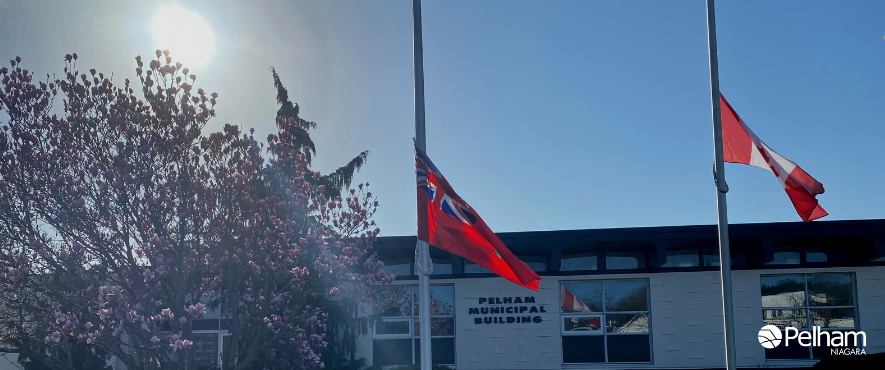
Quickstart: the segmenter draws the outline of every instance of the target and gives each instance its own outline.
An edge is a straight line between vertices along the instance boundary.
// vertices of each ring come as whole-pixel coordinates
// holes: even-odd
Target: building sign
[[[547,312],[543,305],[536,305],[535,297],[517,297],[484,297],[478,298],[478,306],[468,308],[468,314],[480,316],[473,318],[475,324],[505,324],[528,323],[540,323],[544,321],[539,314]]]

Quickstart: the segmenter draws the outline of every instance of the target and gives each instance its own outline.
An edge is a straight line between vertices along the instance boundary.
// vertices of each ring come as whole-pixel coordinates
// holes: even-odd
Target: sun
[[[156,47],[163,50],[169,50],[174,62],[179,62],[192,69],[204,66],[210,59],[215,50],[215,35],[208,23],[197,13],[184,9],[177,5],[165,5],[156,12],[151,23],[152,34]]]

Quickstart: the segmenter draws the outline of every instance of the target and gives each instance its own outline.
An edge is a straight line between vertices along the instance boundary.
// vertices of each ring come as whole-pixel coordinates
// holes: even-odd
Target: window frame
[[[233,335],[227,330],[193,330],[191,334],[216,334],[218,342],[217,347],[216,365],[221,366],[223,362],[223,353],[224,349],[223,347],[224,337]]]
[[[409,323],[409,332],[406,334],[376,334],[377,325],[373,327],[371,339],[374,347],[374,341],[379,340],[402,340],[409,339],[411,346],[411,364],[399,365],[385,365],[385,367],[390,366],[396,367],[414,365],[417,359],[415,354],[417,341],[421,339],[416,333],[415,323],[419,320],[419,315],[415,301],[418,295],[417,292],[418,285],[412,285],[404,284],[402,285],[392,285],[389,287],[398,288],[409,288],[410,315],[396,316],[383,316],[379,318],[384,322],[397,322],[404,321]],[[455,336],[457,321],[455,317],[454,284],[435,284],[431,285],[431,289],[434,287],[451,287],[453,293],[452,310],[452,314],[448,315],[431,315],[430,319],[439,318],[451,318],[454,327],[451,335],[433,335],[431,332],[431,343],[433,339],[451,339],[456,340]],[[457,361],[457,345],[453,345],[453,358]],[[434,364],[452,367],[457,364],[454,363],[450,364]]]
[[[763,325],[765,324],[764,312],[768,310],[804,310],[805,316],[805,328],[796,328],[799,332],[808,331],[812,331],[813,325],[811,314],[812,310],[819,309],[853,309],[854,317],[854,327],[824,328],[820,328],[821,331],[861,331],[858,303],[856,277],[855,272],[818,272],[816,273],[794,273],[772,274],[760,274],[760,280],[759,285],[761,289],[763,278],[772,277],[802,276],[803,280],[805,302],[803,306],[786,307],[772,306],[761,306],[761,312],[763,315]],[[848,275],[850,279],[850,287],[853,305],[825,306],[811,306],[808,282],[810,277],[817,276],[825,276],[828,275]],[[813,346],[808,346],[808,357],[799,359],[769,359],[767,356],[768,351],[765,351],[766,361],[785,361],[808,360],[820,360],[814,357]],[[760,302],[763,297],[760,290]],[[785,328],[780,330],[784,332]]]
[[[558,281],[560,285],[559,294],[560,305],[563,299],[563,284],[570,283],[602,283],[602,311],[585,313],[575,312],[564,313],[560,306],[560,329],[561,343],[563,337],[570,336],[603,336],[603,344],[604,362],[577,363],[568,363],[564,362],[564,352],[560,351],[562,365],[569,366],[579,365],[616,364],[654,364],[653,335],[651,321],[652,320],[651,309],[651,288],[650,279],[646,278],[635,278],[633,279],[563,280]],[[640,281],[646,283],[646,298],[647,306],[645,311],[608,311],[607,307],[605,282],[628,282],[630,281]],[[645,362],[615,362],[609,361],[608,336],[639,336],[641,335],[648,336],[649,346],[649,361]],[[648,321],[648,331],[643,333],[626,333],[608,332],[607,324],[605,318],[608,313],[615,314],[645,314]],[[574,317],[601,317],[601,325],[599,330],[591,331],[565,331],[565,319]],[[561,348],[566,347],[561,344]]]

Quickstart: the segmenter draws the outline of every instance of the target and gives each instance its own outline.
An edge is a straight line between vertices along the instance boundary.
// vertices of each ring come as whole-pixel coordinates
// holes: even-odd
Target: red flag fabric
[[[416,147],[417,202],[418,216],[418,239],[471,261],[512,282],[530,289],[537,291],[540,277],[515,256],[491,230],[473,209],[457,195],[446,180],[425,154]]]
[[[720,93],[721,116],[724,160],[728,162],[745,164],[765,169],[773,173],[786,191],[797,212],[805,223],[827,215],[826,211],[818,204],[817,195],[825,192],[822,184],[813,178],[793,162],[779,155],[758,138],[741,119],[724,97]]]
[[[593,310],[576,297],[567,289],[563,283],[561,290],[561,295],[562,299],[561,304],[561,308],[562,312],[593,312]]]

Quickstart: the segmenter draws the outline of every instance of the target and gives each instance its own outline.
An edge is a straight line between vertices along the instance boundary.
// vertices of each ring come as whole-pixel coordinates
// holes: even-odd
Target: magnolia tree
[[[222,355],[224,369],[270,368],[323,369],[321,354],[329,343],[329,312],[337,307],[366,306],[371,286],[394,280],[381,270],[382,263],[367,252],[379,232],[370,218],[378,205],[365,183],[329,199],[326,179],[308,166],[313,143],[306,147],[303,136],[314,124],[297,117],[297,109],[277,118],[278,132],[267,137],[267,147],[232,124],[205,137],[202,130],[213,115],[217,97],[193,86],[197,77],[159,50],[148,62],[137,56],[136,80],[117,83],[101,73],[76,71],[76,54],[65,57],[64,78],[39,79],[14,60],[0,71],[0,307],[0,340],[6,349],[53,369],[76,369],[78,352],[116,360],[130,369],[195,369],[192,324],[212,308],[231,321],[231,338]]]

